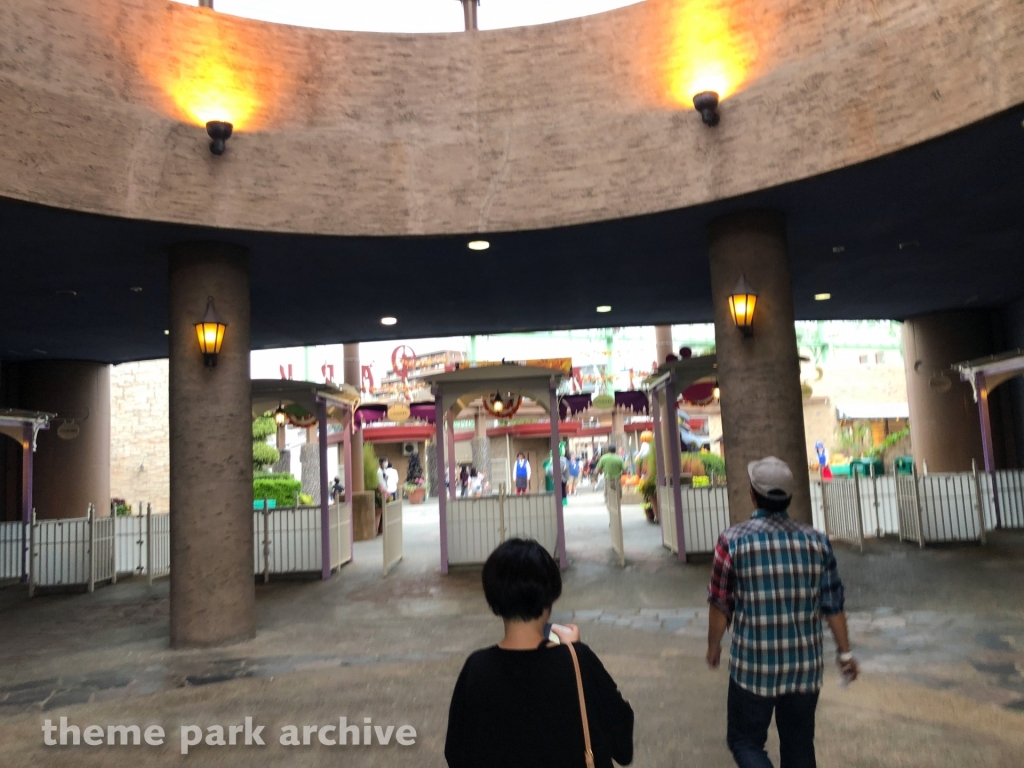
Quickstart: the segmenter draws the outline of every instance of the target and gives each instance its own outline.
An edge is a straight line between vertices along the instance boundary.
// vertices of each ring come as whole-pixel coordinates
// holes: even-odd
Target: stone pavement
[[[148,587],[134,579],[93,593],[47,595],[29,601],[20,587],[0,589],[0,766],[12,766],[285,765],[335,765],[339,759],[356,766],[441,766],[449,694],[466,654],[500,638],[500,622],[489,614],[479,589],[479,569],[458,569],[445,578],[438,573],[437,505],[406,506],[406,558],[386,580],[380,577],[381,540],[357,543],[356,560],[328,582],[287,580],[257,585],[259,633],[254,642],[193,652],[167,649],[167,580]],[[1024,763],[1024,534],[1010,532],[993,536],[989,546],[920,550],[892,542],[873,542],[863,555],[837,547],[855,649],[865,669],[863,679],[843,690],[830,668],[819,708],[818,747],[820,765],[936,767],[974,765],[1018,767]],[[570,500],[566,523],[571,563],[557,610],[560,620],[575,621],[636,709],[636,766],[732,766],[724,741],[726,673],[707,671],[704,661],[708,558],[683,567],[661,548],[659,530],[644,521],[638,507],[625,512],[626,569],[615,566],[607,536],[607,519],[597,497],[583,494]],[[385,725],[413,724],[419,734],[415,746],[331,747],[319,745],[288,747],[277,743],[281,725],[337,723],[339,717]],[[164,746],[45,747],[42,720],[63,717],[78,725],[131,723],[163,726],[169,738]],[[241,724],[247,716],[266,726],[267,746],[196,746],[179,756],[179,725]]]

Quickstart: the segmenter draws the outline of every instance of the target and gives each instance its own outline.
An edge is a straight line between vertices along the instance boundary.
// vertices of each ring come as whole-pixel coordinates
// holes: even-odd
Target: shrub
[[[702,451],[698,453],[681,453],[681,465],[685,473],[688,459],[698,459],[702,464],[707,475],[714,475],[717,482],[726,480],[726,468],[724,459],[720,456],[709,452]],[[651,450],[646,458],[647,466],[647,472],[649,476],[656,476],[656,464],[655,451]],[[670,467],[666,465],[665,472],[670,474]]]
[[[379,461],[376,455],[372,444],[364,442],[363,452],[364,486],[367,491],[376,490],[378,486],[377,470],[379,469]]]
[[[292,506],[295,502],[295,495],[301,491],[301,482],[289,473],[277,473],[269,476],[254,478],[253,485],[253,499],[261,501],[265,498],[275,500],[278,506]]]
[[[277,424],[269,414],[265,414],[253,420],[252,426],[253,448],[253,464],[254,470],[260,470],[278,461],[280,457],[278,450],[266,442],[267,438],[277,433]]]

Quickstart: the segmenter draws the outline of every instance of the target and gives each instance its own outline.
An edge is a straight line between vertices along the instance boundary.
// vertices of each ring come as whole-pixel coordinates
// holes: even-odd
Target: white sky
[[[458,0],[214,0],[215,11],[265,21],[317,28],[379,32],[455,32],[464,30],[462,3]],[[637,3],[643,0],[482,0],[477,14],[480,29],[492,29],[539,24],[598,13]],[[197,5],[199,0],[175,0],[188,5]]]

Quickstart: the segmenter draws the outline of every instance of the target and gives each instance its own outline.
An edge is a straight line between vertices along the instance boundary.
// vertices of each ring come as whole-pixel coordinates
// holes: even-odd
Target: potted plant
[[[404,485],[405,494],[410,504],[420,504],[424,501],[426,493],[426,485],[424,477],[420,477],[413,480],[407,481]]]

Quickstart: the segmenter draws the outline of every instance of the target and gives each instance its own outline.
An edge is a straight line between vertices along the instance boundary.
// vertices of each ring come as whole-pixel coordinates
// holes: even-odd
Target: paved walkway
[[[338,758],[357,766],[441,766],[447,706],[454,680],[467,653],[500,638],[500,624],[488,611],[479,588],[479,569],[458,569],[445,578],[438,573],[437,505],[405,506],[406,558],[388,578],[380,578],[381,540],[357,543],[356,560],[329,581],[281,581],[257,586],[259,634],[256,640],[227,648],[184,652],[167,650],[168,582],[162,579],[152,589],[132,578],[91,594],[51,595],[28,600],[21,587],[0,590],[0,766],[149,766],[194,762],[201,765],[336,765]],[[822,766],[1013,766],[1024,765],[1024,533],[994,535],[989,546],[919,550],[893,542],[872,542],[863,555],[838,548],[855,647],[864,664],[864,679],[843,690],[830,669],[819,708],[818,758]],[[636,709],[636,766],[732,766],[724,741],[726,672],[710,673],[703,663],[708,561],[679,566],[636,506],[624,510],[627,568],[617,567],[608,542],[607,517],[597,496],[584,493],[570,500],[565,521],[570,561],[558,616],[576,621]],[[416,745],[351,749],[318,745],[286,747],[277,743],[284,724],[336,724],[339,717],[385,725],[413,724],[419,732]],[[170,736],[164,747],[44,747],[42,721],[63,716],[78,725],[161,724]],[[266,747],[195,746],[187,757],[178,756],[179,725],[241,724],[247,715],[265,726]]]

